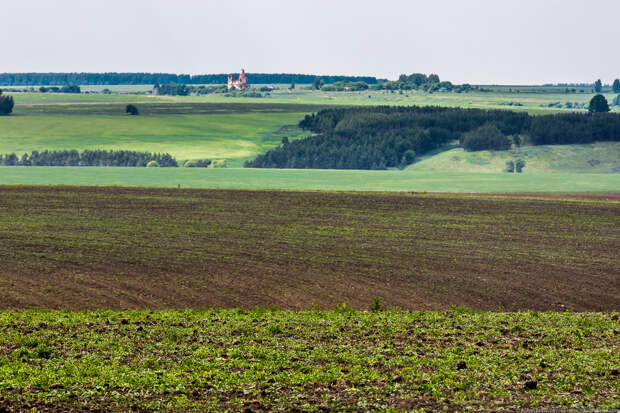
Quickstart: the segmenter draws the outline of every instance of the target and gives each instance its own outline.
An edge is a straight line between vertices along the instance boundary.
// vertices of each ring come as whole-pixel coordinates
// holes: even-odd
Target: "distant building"
[[[228,78],[228,90],[230,90],[234,88],[237,89],[245,89],[250,87],[250,84],[248,82],[247,75],[244,70],[243,68],[237,80],[234,80],[234,75],[229,73]]]

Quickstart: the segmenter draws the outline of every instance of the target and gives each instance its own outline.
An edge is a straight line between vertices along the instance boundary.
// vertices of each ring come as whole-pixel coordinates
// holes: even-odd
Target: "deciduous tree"
[[[606,99],[603,95],[599,94],[596,94],[591,100],[589,106],[589,111],[593,113],[600,113],[609,112],[610,110],[608,103]]]
[[[4,95],[3,95],[1,89],[0,91],[0,115],[7,115],[11,114],[14,106],[14,100],[12,96]]]
[[[125,112],[130,115],[136,116],[139,115],[139,111],[137,107],[136,106],[132,104],[128,104],[126,107]]]
[[[595,82],[594,87],[594,89],[596,93],[600,93],[602,90],[602,83],[600,79],[599,79]]]

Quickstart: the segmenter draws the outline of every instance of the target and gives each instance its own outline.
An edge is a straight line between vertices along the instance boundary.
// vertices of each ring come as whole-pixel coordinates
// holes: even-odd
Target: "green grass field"
[[[242,166],[243,160],[250,159],[280,143],[282,136],[287,135],[291,138],[304,135],[295,125],[305,113],[248,113],[222,114],[212,113],[204,115],[169,115],[147,116],[81,115],[77,116],[57,114],[51,115],[42,114],[4,117],[0,119],[0,153],[15,153],[19,155],[34,150],[90,149],[129,150],[156,152],[168,152],[179,160],[194,159],[227,159],[229,166]],[[283,125],[294,125],[283,129]],[[124,108],[118,108],[121,114]]]
[[[424,157],[405,169],[409,171],[478,172],[499,172],[505,169],[507,160],[522,159],[526,161],[525,174],[562,172],[573,173],[620,173],[620,142],[597,142],[597,143],[577,145],[555,145],[525,146],[507,151],[486,151],[468,152],[461,148],[455,148],[443,151]]]
[[[83,93],[79,94],[67,93],[11,93],[7,91],[7,95],[9,93],[15,98],[16,112],[19,106],[37,104],[73,104],[96,103],[107,103],[124,102],[128,103],[145,102],[151,102],[155,100],[152,96],[131,94],[89,94]]]
[[[281,88],[259,98],[228,97],[223,94],[215,94],[200,96],[157,96],[115,93],[110,95],[96,94],[68,94],[14,93],[17,107],[25,105],[63,103],[128,103],[161,102],[181,103],[196,102],[225,103],[271,103],[327,105],[428,105],[451,106],[493,109],[525,110],[531,113],[549,113],[576,110],[564,107],[567,102],[587,105],[592,97],[593,93],[566,93],[555,87],[542,87],[542,92],[528,93],[526,87],[523,93],[509,93],[503,87],[491,92],[477,92],[463,93],[443,92],[429,93],[421,91],[405,91],[392,93],[387,91],[339,92],[328,92],[308,90],[304,88],[288,90],[285,85],[280,85]],[[144,90],[132,85],[126,88],[117,85],[115,90]],[[612,93],[604,93],[610,105],[617,95]],[[561,103],[562,108],[548,106]],[[620,111],[620,107],[614,106],[611,110]],[[99,87],[92,87],[94,91]]]
[[[563,108],[549,107],[548,105],[560,102],[563,106],[567,102],[583,104],[588,104],[593,95],[577,93],[527,93],[517,94],[513,93],[473,92],[465,94],[461,93],[440,92],[431,94],[419,91],[410,91],[401,93],[392,93],[385,91],[346,92],[329,92],[302,90],[277,90],[267,97],[253,98],[228,97],[218,94],[202,96],[172,97],[161,96],[159,99],[178,102],[208,102],[221,103],[234,101],[258,103],[279,103],[329,105],[422,105],[455,106],[469,108],[518,110],[524,110],[534,114],[554,113],[575,110]],[[610,103],[617,95],[607,94],[606,98]],[[519,102],[522,106],[513,106]],[[618,106],[612,108],[618,111]]]
[[[354,191],[406,191],[429,192],[492,193],[530,192],[583,192],[620,191],[620,174],[538,173],[521,174],[469,172],[404,171],[312,170],[247,169],[241,168],[210,169],[178,168],[64,167],[0,167],[0,185],[62,185],[170,187],[199,188],[280,189]]]
[[[309,311],[301,312],[252,310],[90,312],[0,311],[0,409],[26,411],[53,410],[172,411],[452,411],[539,408],[576,409],[614,409],[620,407],[617,373],[620,361],[617,338],[617,314],[583,313],[479,313],[455,309],[447,312],[361,312],[342,308],[338,311]]]

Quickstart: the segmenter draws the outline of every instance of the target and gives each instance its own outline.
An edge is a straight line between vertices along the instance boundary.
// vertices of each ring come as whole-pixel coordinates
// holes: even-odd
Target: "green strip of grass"
[[[225,169],[162,168],[61,167],[0,167],[0,184],[39,185],[133,186],[152,187],[227,188],[250,189],[291,189],[314,190],[451,192],[470,193],[562,192],[587,192],[620,191],[620,174],[532,173],[514,174],[496,173],[414,171],[302,170],[256,169],[229,168]]]

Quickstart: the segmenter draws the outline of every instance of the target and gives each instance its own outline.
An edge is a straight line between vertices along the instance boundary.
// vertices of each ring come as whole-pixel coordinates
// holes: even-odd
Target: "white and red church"
[[[244,70],[245,69],[242,69],[237,80],[234,80],[234,75],[229,73],[228,78],[228,90],[230,90],[234,88],[237,89],[245,89],[250,87],[250,84],[248,82],[247,75]]]

